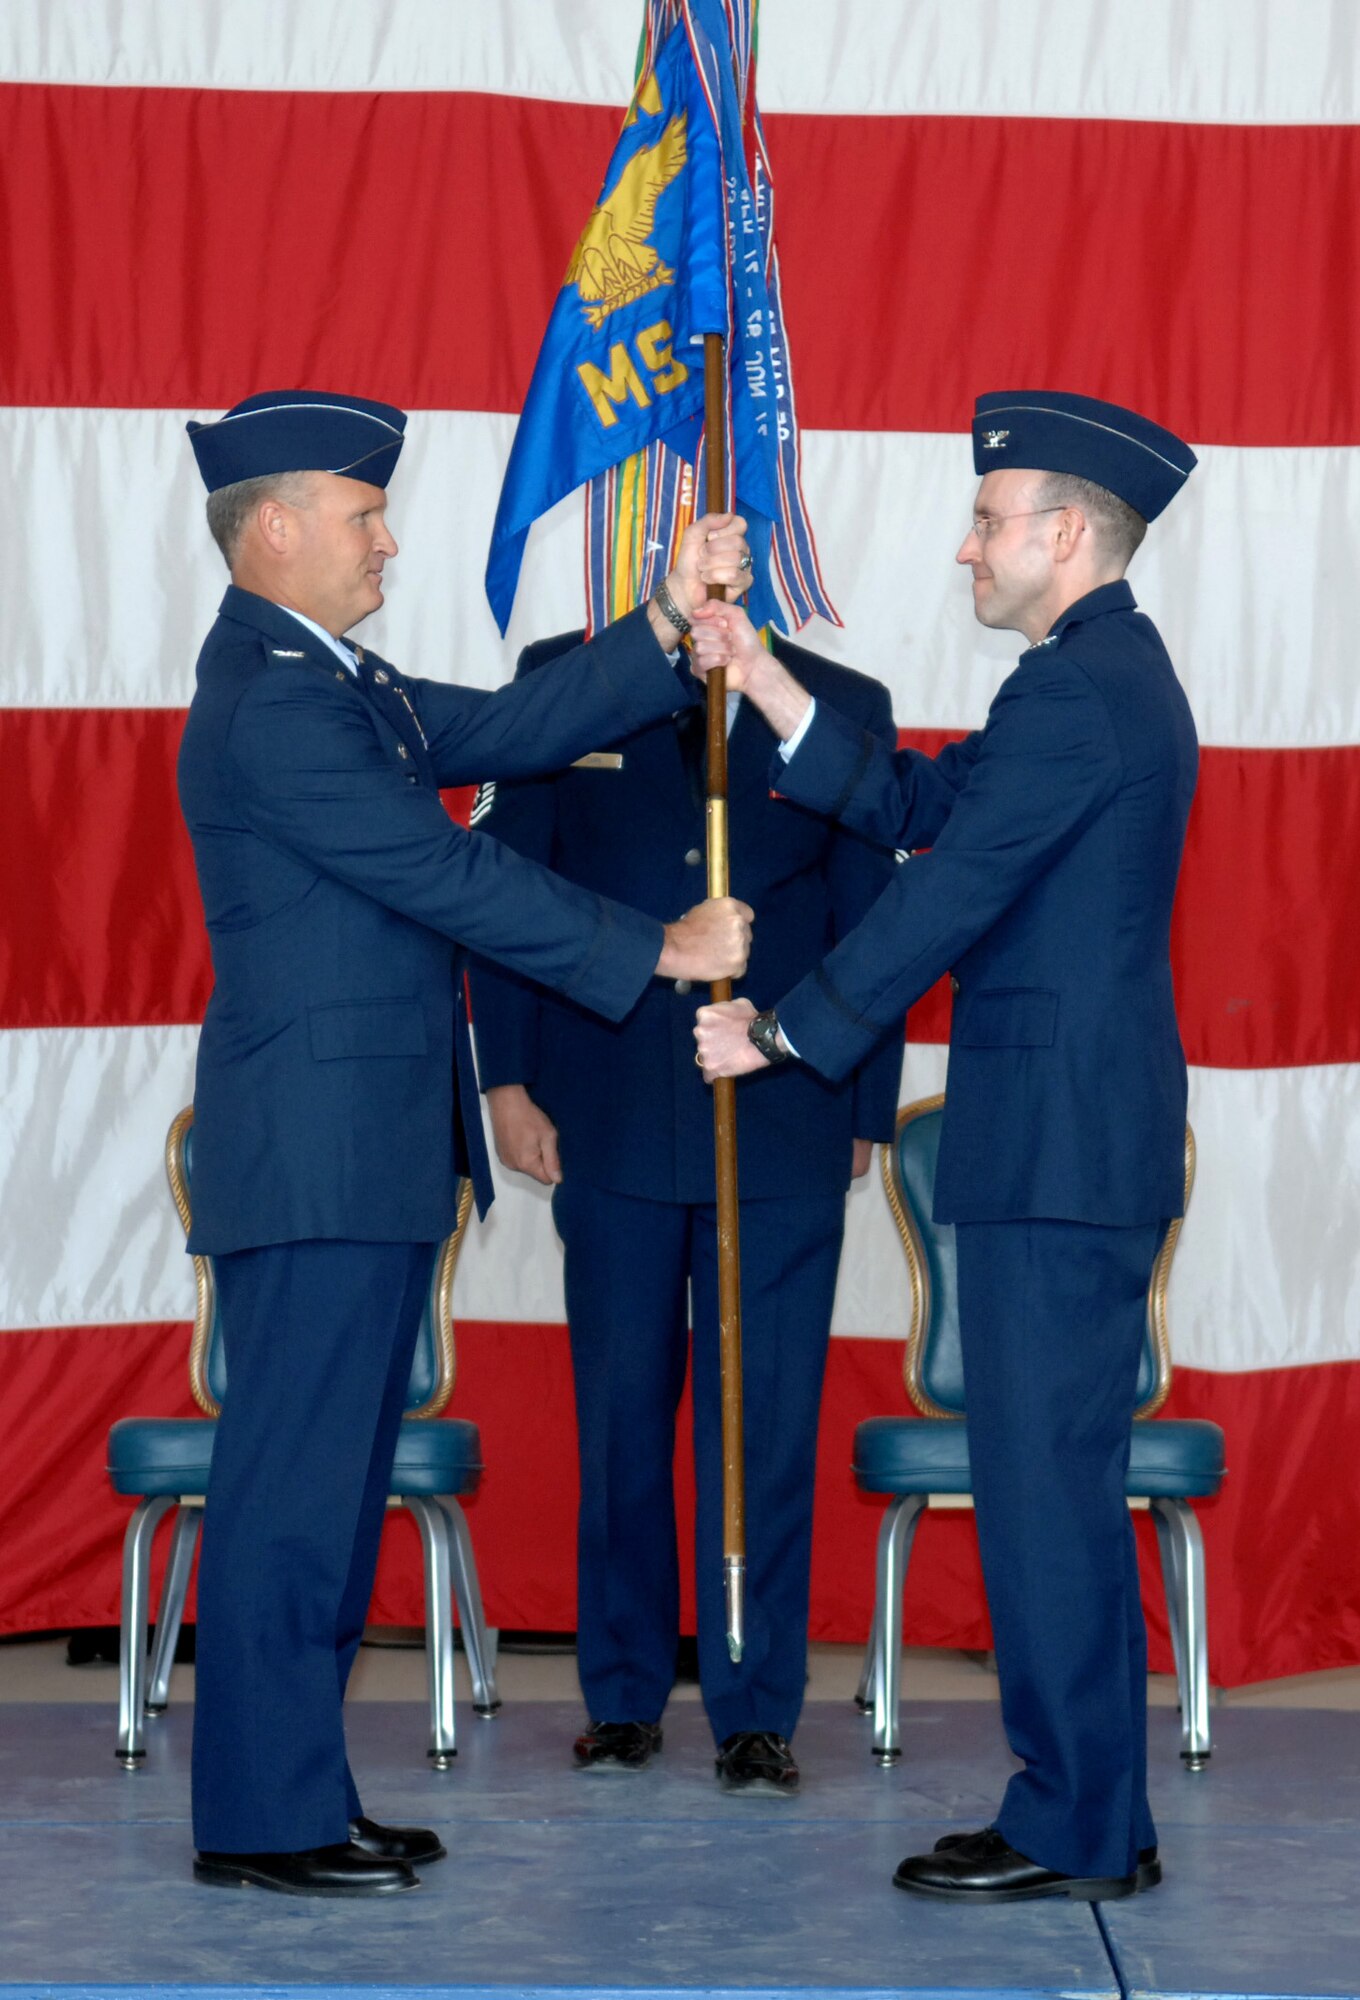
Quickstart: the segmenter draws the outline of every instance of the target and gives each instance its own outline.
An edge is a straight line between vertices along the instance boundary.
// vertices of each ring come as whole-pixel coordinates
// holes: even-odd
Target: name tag
[[[574,761],[572,768],[586,769],[617,770],[622,769],[624,760],[622,752],[593,752],[586,754]]]

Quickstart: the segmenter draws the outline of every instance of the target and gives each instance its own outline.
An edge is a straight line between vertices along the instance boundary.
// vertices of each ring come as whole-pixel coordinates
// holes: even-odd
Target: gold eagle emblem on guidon
[[[656,206],[662,193],[677,177],[687,161],[686,117],[683,112],[672,119],[653,146],[640,149],[627,164],[608,198],[593,210],[573,253],[563,283],[577,286],[585,317],[592,327],[600,328],[609,314],[654,290],[672,283],[675,275],[646,240],[654,227]]]

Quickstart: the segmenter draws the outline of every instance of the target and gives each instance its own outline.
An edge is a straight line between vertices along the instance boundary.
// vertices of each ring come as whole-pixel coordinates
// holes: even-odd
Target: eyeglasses
[[[1006,515],[974,515],[972,519],[972,531],[980,543],[985,543],[999,526],[1012,519],[1036,517],[1058,511],[1066,511],[1066,506],[1053,506],[1045,509],[1029,510],[1022,510]]]

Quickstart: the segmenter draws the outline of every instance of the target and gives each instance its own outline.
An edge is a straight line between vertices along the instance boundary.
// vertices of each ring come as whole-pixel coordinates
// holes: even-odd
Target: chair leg
[[[1176,1535],[1172,1523],[1161,1510],[1160,1502],[1154,1498],[1149,1504],[1157,1536],[1180,1711],[1183,1717],[1189,1712],[1182,1611],[1183,1589]]]
[[[449,1521],[438,1501],[419,1496],[404,1496],[403,1503],[415,1518],[420,1534],[424,1561],[426,1653],[431,1728],[428,1755],[438,1770],[448,1769],[456,1752],[453,1660],[453,1644]]]
[[[1175,1547],[1175,1567],[1180,1589],[1180,1613],[1184,1660],[1181,1757],[1190,1770],[1202,1769],[1212,1752],[1209,1706],[1206,1576],[1202,1533],[1193,1510],[1183,1499],[1154,1500],[1153,1507],[1166,1519]]]
[[[168,1705],[170,1680],[200,1528],[202,1509],[199,1505],[181,1503],[174,1525],[171,1550],[164,1578],[150,1663],[145,1709],[148,1715],[162,1714]]]
[[[448,1495],[442,1503],[450,1528],[453,1583],[463,1641],[472,1683],[474,1712],[485,1720],[494,1716],[502,1706],[495,1679],[495,1649],[486,1624],[470,1530],[459,1501]]]
[[[119,1672],[119,1711],[116,1757],[127,1769],[134,1769],[145,1756],[143,1712],[146,1692],[150,1553],[156,1529],[167,1512],[177,1504],[174,1496],[154,1496],[141,1501],[131,1517],[124,1537]]]
[[[876,1598],[859,1682],[854,1699],[857,1707],[863,1713],[873,1712],[876,1678],[876,1668],[879,1645],[880,1612]]]
[[[926,1495],[910,1494],[893,1499],[885,1513],[878,1541],[876,1592],[876,1628],[879,1644],[873,1675],[874,1723],[872,1754],[882,1764],[900,1757],[900,1691],[904,1587],[906,1567],[917,1522],[926,1504]]]

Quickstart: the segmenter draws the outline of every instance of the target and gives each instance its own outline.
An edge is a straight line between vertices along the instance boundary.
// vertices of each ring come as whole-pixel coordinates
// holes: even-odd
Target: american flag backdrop
[[[1202,464],[1135,562],[1131,580],[1183,674],[1205,746],[1176,919],[1176,978],[1201,1170],[1172,1285],[1173,1413],[1213,1416],[1227,1430],[1228,1484],[1205,1507],[1213,1679],[1226,1685],[1360,1660],[1360,632],[1360,13],[1337,0],[763,0],[758,54],[810,513],[843,631],[813,623],[807,642],[884,678],[906,739],[929,748],[979,722],[1022,642],[977,628],[955,551],[973,492],[966,427],[977,390],[1055,386],[1131,403],[1192,441]],[[0,1633],[114,1621],[125,1507],[105,1487],[104,1435],[120,1415],[190,1413],[185,1364],[193,1282],[159,1164],[166,1125],[191,1092],[193,1048],[212,973],[172,773],[197,650],[224,586],[183,424],[257,390],[314,385],[391,400],[414,412],[391,500],[399,543],[388,604],[363,635],[409,671],[490,686],[509,677],[517,644],[583,621],[582,504],[566,501],[533,532],[508,643],[502,646],[481,590],[489,532],[513,427],[549,310],[631,94],[641,0],[0,0],[0,876]],[[480,1422],[489,1473],[470,1513],[493,1624],[574,1626],[574,1445],[559,1256],[542,1192],[504,1182],[490,1221],[469,1236],[457,1285],[461,1374],[453,1410]],[[904,1267],[878,1180],[853,1194],[824,1413],[814,1571],[813,1636],[865,1636],[877,1508],[855,1497],[848,1468],[854,1421],[901,1408]],[[921,1643],[986,1643],[972,1524],[951,1514],[922,1529],[908,1594],[908,1636]],[[948,996],[931,994],[909,1021],[904,1097],[941,1087]],[[415,1536],[392,1523],[374,1616],[407,1624],[420,1616]],[[1150,1565],[1155,1665],[1169,1659]]]

